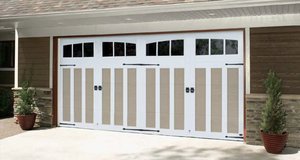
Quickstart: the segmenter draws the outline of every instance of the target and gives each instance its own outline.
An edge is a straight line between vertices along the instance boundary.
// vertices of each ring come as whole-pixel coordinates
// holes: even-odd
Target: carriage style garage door
[[[80,38],[65,38],[59,39],[58,102],[58,118],[60,126],[122,131],[127,132],[144,132],[156,134],[238,140],[243,137],[243,101],[244,97],[243,74],[243,31],[225,31],[223,32],[210,32],[167,34],[141,35],[98,37]]]

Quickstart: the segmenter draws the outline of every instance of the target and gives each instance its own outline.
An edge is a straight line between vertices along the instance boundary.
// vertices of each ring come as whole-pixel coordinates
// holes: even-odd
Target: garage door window
[[[170,49],[169,44],[170,46],[170,42],[168,41],[161,41],[163,42],[158,42],[158,56],[169,56]]]
[[[64,45],[63,50],[63,57],[72,57],[72,45]]]
[[[82,43],[72,44],[64,45],[63,48],[63,56],[64,58],[75,57],[93,57],[94,55],[94,43],[90,42],[86,43]]]
[[[113,43],[111,42],[104,42],[103,41],[102,46],[103,57],[109,57],[113,56]]]
[[[184,52],[184,41],[182,40],[172,40],[171,47],[171,55],[174,56],[182,56]]]
[[[73,47],[73,57],[82,57],[82,44],[81,43],[79,44],[74,44]]]
[[[184,54],[184,40],[178,39],[180,40],[163,41],[150,43],[146,44],[146,56],[183,56]]]
[[[226,55],[237,54],[238,54],[238,41],[236,40],[226,40]]]
[[[132,56],[136,56],[136,44],[132,43],[118,42],[103,42],[102,45],[102,51],[103,57],[111,57],[115,56],[115,57]]]
[[[196,39],[196,55],[209,55],[209,40],[207,39]]]
[[[125,55],[124,52],[125,52],[124,43],[119,42],[115,42],[114,45],[115,52],[115,56],[124,56]]]
[[[94,44],[92,43],[84,43],[84,57],[93,57],[94,53]]]
[[[132,43],[126,43],[126,56],[136,56],[136,45]]]
[[[156,43],[150,43],[146,45],[146,56],[156,56]]]
[[[223,43],[223,39],[211,39],[211,55],[223,55],[224,50],[223,48],[224,44]]]

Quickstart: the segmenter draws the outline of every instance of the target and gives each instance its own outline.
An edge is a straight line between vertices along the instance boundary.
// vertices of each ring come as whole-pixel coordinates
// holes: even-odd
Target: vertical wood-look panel
[[[206,70],[203,68],[196,68],[195,71],[195,127],[196,131],[205,131],[206,129],[206,89]]]
[[[160,69],[160,128],[169,129],[170,127],[170,69],[164,68],[162,69]]]
[[[70,121],[70,116],[71,118],[70,113],[70,88],[71,86],[70,81],[70,69],[63,69],[63,98],[62,96],[63,100],[63,121]]]
[[[30,80],[32,88],[33,87],[39,87],[48,88],[49,86],[49,78],[50,66],[49,68],[50,63],[49,59],[50,53],[50,37],[31,37],[29,38],[19,38],[19,69],[18,67],[19,73],[19,81],[20,85],[24,80]]]
[[[238,106],[239,102],[239,79],[239,72],[238,68],[229,68],[227,72],[227,88],[228,102],[227,100],[228,106],[227,112],[228,118],[227,123],[227,129],[229,133],[238,133],[239,115],[238,116],[239,110]]]
[[[270,69],[276,72],[283,82],[282,87],[282,94],[293,94],[300,95],[300,69],[299,65],[300,61],[300,25],[297,26],[272,27],[252,28],[250,30],[250,52],[251,50],[250,59],[250,89],[251,93],[265,93],[264,82]]]
[[[82,122],[82,70],[78,68],[76,69],[74,69],[74,121],[77,122]]]
[[[136,108],[137,104],[136,93],[137,93],[136,88],[137,90],[136,81],[136,69],[128,69],[127,74],[128,74],[127,79],[128,79],[127,84],[128,85],[127,90],[128,102],[127,100],[128,106],[128,115],[127,122],[128,126],[136,126]]]
[[[85,87],[86,93],[86,107],[85,105],[86,111],[86,123],[93,123],[94,109],[94,88],[93,90],[94,82],[94,76],[93,69],[89,68],[90,69],[86,69],[86,89]]]
[[[110,112],[111,102],[111,70],[106,68],[107,69],[102,69],[102,102],[102,123],[105,124],[110,124],[110,116],[111,110]]]
[[[155,96],[155,78],[156,80],[155,73],[155,69],[151,69],[146,69],[146,127],[150,128],[154,128],[155,126],[155,103],[156,105]]]
[[[178,69],[174,69],[174,129],[176,129],[180,130],[184,129],[184,69],[182,68],[176,68]]]
[[[212,68],[211,71],[211,131],[214,132],[221,132],[222,130],[222,69],[220,68]]]
[[[115,106],[114,115],[114,121],[115,125],[123,125],[123,69],[115,69],[115,90],[114,97],[115,95],[114,101]]]

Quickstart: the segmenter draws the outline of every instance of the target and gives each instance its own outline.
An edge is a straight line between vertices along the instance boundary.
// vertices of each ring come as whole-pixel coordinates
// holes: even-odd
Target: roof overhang
[[[39,14],[18,16],[0,17],[0,31],[5,31],[17,28],[41,28],[46,27],[69,26],[111,24],[138,23],[147,22],[172,21],[181,20],[202,19],[225,18],[233,17],[254,16],[292,14],[300,14],[300,1],[290,0],[242,0],[224,0],[222,1],[215,1],[196,3],[190,3],[166,5],[144,6],[103,9],[99,10],[98,9],[81,11],[59,12],[55,12]]]

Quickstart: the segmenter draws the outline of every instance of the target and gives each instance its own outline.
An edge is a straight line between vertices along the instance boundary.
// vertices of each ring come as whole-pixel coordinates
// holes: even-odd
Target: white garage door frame
[[[195,131],[195,121],[191,120],[195,118],[195,107],[184,107],[185,118],[189,117],[190,120],[184,120],[184,130],[174,130],[174,101],[174,96],[170,96],[170,129],[161,129],[159,126],[159,112],[156,115],[155,128],[150,128],[160,132],[149,132],[147,133],[169,135],[195,137],[214,138],[220,139],[241,140],[243,132],[244,124],[244,67],[239,65],[244,62],[244,48],[243,31],[209,32],[185,33],[171,34],[141,35],[121,36],[88,37],[84,38],[64,38],[59,40],[58,77],[58,118],[59,126],[98,129],[122,131],[127,128],[127,98],[123,98],[124,110],[122,126],[110,125],[102,125],[102,107],[100,106],[102,99],[102,92],[94,92],[94,106],[93,123],[74,123],[74,87],[70,88],[70,121],[63,121],[63,89],[62,85],[63,81],[63,69],[70,69],[70,77],[74,77],[74,72],[73,68],[82,68],[81,73],[83,80],[86,73],[86,68],[93,68],[94,80],[94,85],[101,85],[102,68],[111,68],[111,83],[114,84],[114,68],[123,68],[123,83],[127,84],[127,69],[133,67],[121,65],[125,63],[130,64],[138,63],[147,64],[161,64],[158,66],[136,67],[136,70],[142,80],[138,81],[136,86],[143,86],[142,82],[145,81],[145,68],[151,68],[155,69],[155,76],[157,83],[159,80],[159,68],[170,68],[170,77],[174,77],[174,68],[185,68],[184,72],[185,87],[195,87],[195,68],[206,68],[206,85],[211,83],[210,75],[213,68],[221,68],[222,80],[222,84],[227,84],[227,68],[238,68],[239,89],[238,134],[231,134],[227,132],[227,85],[222,85],[222,132],[212,132],[210,120],[211,112],[210,107],[206,107],[206,131]],[[202,39],[200,38],[209,39],[234,39],[238,40],[238,55],[205,55],[200,58],[196,57],[195,52],[195,39]],[[146,57],[146,53],[145,48],[147,43],[168,40],[175,40],[178,39],[184,39],[184,52],[185,56],[177,57]],[[136,43],[137,57],[102,57],[102,42],[121,42]],[[63,46],[69,44],[83,43],[87,42],[94,42],[94,58],[62,58]],[[145,107],[137,107],[137,128],[147,130],[145,123]],[[195,106],[195,94],[184,94],[184,106]],[[156,111],[159,110],[159,82],[156,85]],[[206,95],[206,105],[211,106],[210,87],[207,87]],[[111,85],[111,106],[114,106],[114,85]],[[110,120],[111,124],[114,124],[114,107],[111,107]],[[145,101],[145,95],[138,97],[137,104],[141,105]],[[146,92],[144,87],[138,87],[138,93],[144,93]],[[86,119],[86,115],[84,107],[82,107],[82,120]],[[123,95],[126,95],[127,86],[123,85]],[[85,95],[85,85],[82,85],[82,95]],[[86,105],[85,98],[82,98],[82,106]],[[71,87],[74,84],[74,79],[70,78]],[[170,84],[174,84],[174,79],[170,78]],[[170,87],[170,93],[173,93],[174,88]],[[135,132],[137,131],[125,130],[128,132]],[[74,63],[76,67],[72,66]]]

